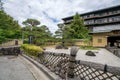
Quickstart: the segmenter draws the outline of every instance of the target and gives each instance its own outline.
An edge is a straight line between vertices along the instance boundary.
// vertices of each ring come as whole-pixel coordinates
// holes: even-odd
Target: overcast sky
[[[80,13],[84,13],[86,12],[95,10],[104,8],[113,6],[120,5],[120,0],[2,0],[4,3],[4,8],[7,13],[13,17],[14,17],[15,20],[18,20],[21,25],[22,23],[22,21],[26,20],[28,18],[33,18],[38,19],[41,23],[43,25],[47,25],[49,29],[53,32],[57,29],[57,24],[60,23],[64,22],[60,19],[62,18],[74,15],[76,12]]]

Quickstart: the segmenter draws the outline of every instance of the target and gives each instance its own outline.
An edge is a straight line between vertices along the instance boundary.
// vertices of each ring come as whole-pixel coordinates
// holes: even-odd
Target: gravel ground
[[[96,56],[88,56],[84,54],[88,51],[86,50],[81,50],[81,49],[78,51],[76,59],[79,60],[88,61],[97,63],[106,64],[112,66],[120,67],[120,58],[114,55],[110,52],[103,48],[98,49],[100,50],[92,50],[95,52]],[[61,49],[47,48],[46,51],[54,52],[59,53],[63,53],[70,54],[70,49],[66,50],[65,49]]]

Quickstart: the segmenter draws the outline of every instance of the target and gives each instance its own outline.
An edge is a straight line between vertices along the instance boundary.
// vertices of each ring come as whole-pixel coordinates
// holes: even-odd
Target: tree
[[[1,10],[0,13],[0,42],[2,42],[13,39],[17,39],[21,38],[21,29],[20,31],[21,28],[19,24],[18,25],[18,21],[14,20],[11,16],[5,13],[4,10]]]
[[[71,39],[72,33],[73,30],[70,28],[70,25],[58,24],[58,29],[55,33],[56,35],[54,36],[64,39]]]
[[[73,21],[70,25],[70,27],[73,31],[73,33],[72,38],[75,39],[84,39],[85,44],[86,43],[89,43],[91,38],[90,34],[89,36],[89,31],[85,25],[84,24],[84,20],[82,19],[81,18],[79,14],[77,12],[76,15],[74,17]]]
[[[46,39],[44,38],[49,38],[53,35],[52,34],[49,29],[50,28],[46,28],[48,27],[44,25],[40,26],[36,27],[38,26],[34,27],[33,28],[32,33],[36,39],[39,38]],[[31,32],[29,28],[29,26],[25,26],[27,27],[23,27],[22,30],[23,30],[25,35],[26,35],[26,39]]]
[[[66,39],[74,39],[73,36],[74,29],[71,28],[70,25],[65,25],[64,27],[63,38]]]
[[[55,32],[57,36],[60,36],[64,39],[83,39],[86,41],[84,42],[89,42],[91,38],[89,35],[89,31],[85,25],[84,26],[84,22],[83,19],[81,19],[79,14],[77,12],[76,15],[74,17],[72,22],[71,23],[71,24],[64,25],[62,24],[58,25],[58,27],[59,29]]]
[[[21,27],[18,23],[18,21],[14,20],[13,17],[12,17],[6,13],[3,9],[3,2],[0,0],[0,42],[4,42],[12,39],[17,39],[21,38]]]
[[[30,29],[32,32],[33,28],[34,27],[35,27],[41,23],[37,20],[35,19],[30,19],[28,18],[27,20],[23,21],[23,23],[22,24],[31,28]],[[33,39],[34,38],[30,35],[29,34],[30,38],[29,36],[30,45],[32,43]],[[35,34],[34,37],[36,38]],[[32,34],[33,36],[33,31]]]
[[[84,26],[84,22],[83,19],[81,19],[79,14],[77,12],[76,15],[74,17],[73,21],[70,25],[70,28],[73,29],[73,36],[71,36],[75,39],[86,39],[89,35],[89,33],[88,35],[89,31],[85,25]]]
[[[41,41],[43,44],[44,41],[51,38],[52,36],[52,34],[47,26],[45,25],[37,26],[37,25],[33,27],[32,28],[32,34],[34,38],[33,39],[34,44],[39,44]],[[24,38],[27,39],[29,34],[31,34],[30,26],[26,25],[28,26],[22,28],[22,29],[24,33]]]
[[[3,11],[0,11],[0,27],[1,29],[12,30],[17,30],[18,29],[19,31],[20,28],[20,24],[19,26],[18,21],[14,20],[11,16],[7,14]]]
[[[49,38],[53,35],[52,34],[49,29],[46,25],[42,25],[40,28],[43,34],[44,34],[43,37],[44,38]]]
[[[22,24],[26,26],[30,26],[31,30],[32,30],[32,28],[38,25],[40,25],[40,21],[39,21],[35,19],[28,19],[26,20],[22,23]]]
[[[58,30],[56,31],[55,32],[56,35],[54,36],[61,38],[63,38],[64,30],[64,24],[58,24]]]

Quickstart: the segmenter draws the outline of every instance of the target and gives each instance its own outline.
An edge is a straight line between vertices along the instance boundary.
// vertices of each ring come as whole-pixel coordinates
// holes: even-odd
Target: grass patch
[[[90,46],[80,46],[80,49],[87,50],[98,50],[100,49]]]

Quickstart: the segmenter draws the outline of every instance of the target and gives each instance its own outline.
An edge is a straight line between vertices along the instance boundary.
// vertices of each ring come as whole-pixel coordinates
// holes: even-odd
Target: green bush
[[[29,44],[23,44],[21,45],[21,49],[23,49],[26,53],[26,54],[37,57],[39,55],[37,54],[43,51],[43,49],[41,47]]]

